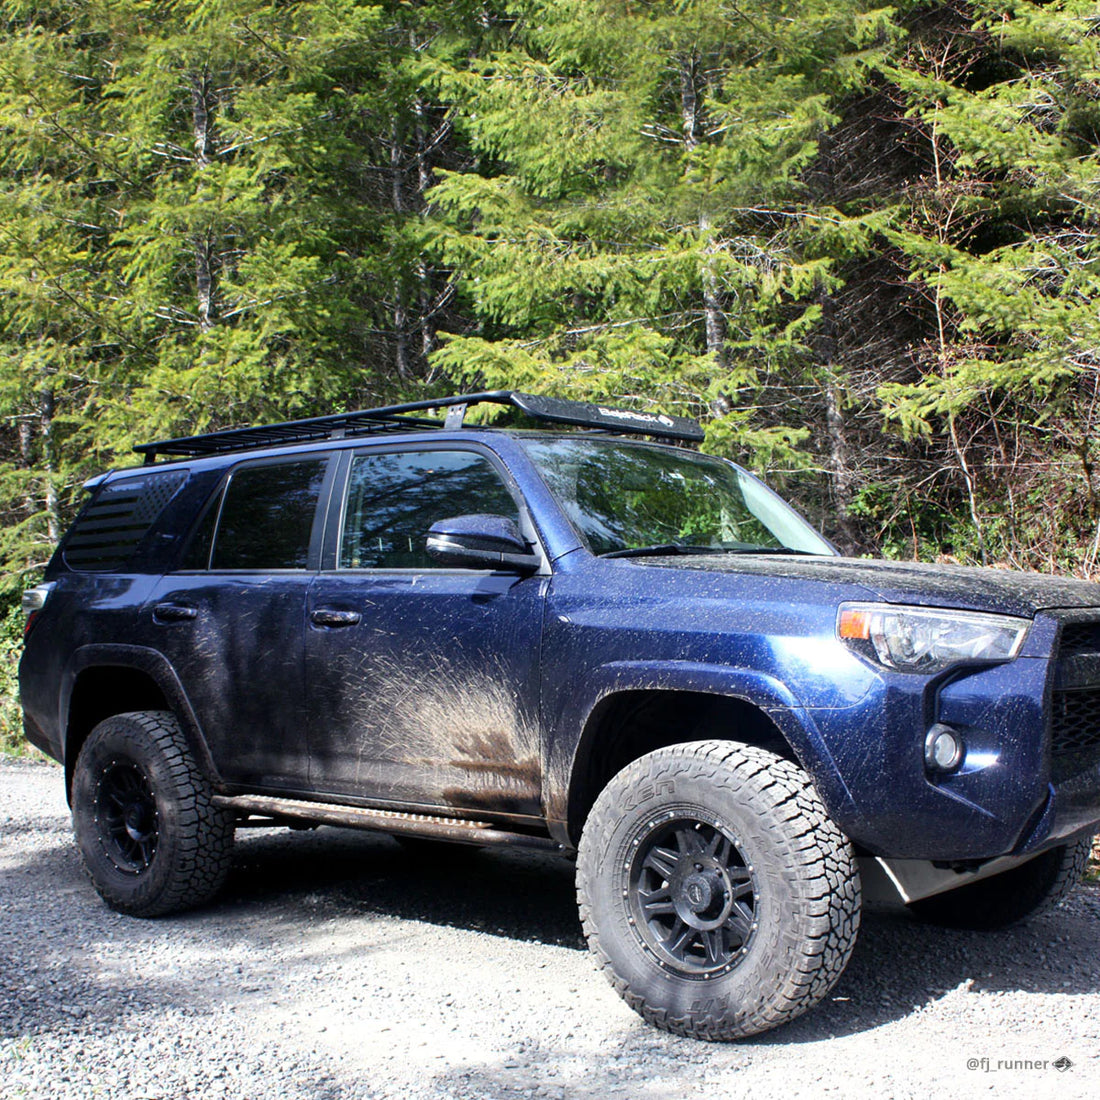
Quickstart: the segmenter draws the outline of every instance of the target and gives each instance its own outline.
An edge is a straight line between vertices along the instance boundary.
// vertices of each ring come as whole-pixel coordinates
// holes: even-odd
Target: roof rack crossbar
[[[310,442],[421,428],[460,428],[468,406],[485,403],[509,405],[538,420],[582,426],[591,429],[639,434],[691,442],[702,441],[704,432],[698,422],[688,418],[628,410],[535,395],[509,390],[499,390],[452,396],[246,428],[234,429],[137,445],[133,451],[143,455],[148,466],[161,456],[196,457],[276,445],[289,441]],[[411,414],[438,409],[449,409],[445,421]]]

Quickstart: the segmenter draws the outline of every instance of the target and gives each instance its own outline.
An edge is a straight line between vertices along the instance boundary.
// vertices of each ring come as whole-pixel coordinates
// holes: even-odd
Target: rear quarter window
[[[169,502],[188,480],[188,471],[176,471],[171,473],[135,475],[112,480],[101,486],[76,519],[63,544],[62,558],[68,568],[81,572],[113,572],[125,569],[148,531]]]

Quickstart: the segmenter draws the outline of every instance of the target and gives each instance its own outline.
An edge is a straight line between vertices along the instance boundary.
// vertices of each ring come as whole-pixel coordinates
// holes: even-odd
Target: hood
[[[719,554],[630,559],[632,564],[828,583],[861,587],[865,592],[853,592],[852,598],[991,612],[1030,617],[1043,609],[1100,607],[1100,583],[1006,570],[923,563],[821,556],[781,555]]]

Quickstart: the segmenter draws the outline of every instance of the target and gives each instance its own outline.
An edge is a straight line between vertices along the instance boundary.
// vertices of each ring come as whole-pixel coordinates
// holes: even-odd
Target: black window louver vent
[[[187,479],[187,472],[133,476],[113,481],[101,487],[76,520],[65,541],[62,558],[70,569],[86,572],[103,572],[119,570],[125,566],[154,521]]]

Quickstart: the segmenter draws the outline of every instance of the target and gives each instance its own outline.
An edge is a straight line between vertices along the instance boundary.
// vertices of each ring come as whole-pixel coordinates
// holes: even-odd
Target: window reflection
[[[485,458],[472,452],[434,451],[357,455],[353,461],[346,504],[339,565],[343,568],[427,569],[440,568],[426,553],[425,545],[428,529],[440,519],[467,514],[499,514],[519,522],[518,507],[496,471]]]
[[[591,550],[597,554],[671,543],[735,550],[787,548],[815,554],[831,554],[829,546],[791,509],[765,487],[730,464],[703,455],[656,446],[566,438],[527,441],[527,450],[562,506]]]
[[[211,568],[261,570],[302,569],[307,566],[310,536],[326,468],[325,458],[280,464],[246,467],[235,472],[228,485],[218,525]]]

